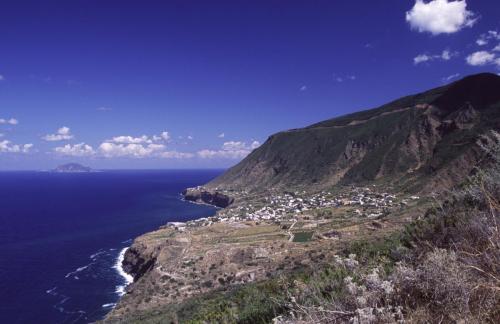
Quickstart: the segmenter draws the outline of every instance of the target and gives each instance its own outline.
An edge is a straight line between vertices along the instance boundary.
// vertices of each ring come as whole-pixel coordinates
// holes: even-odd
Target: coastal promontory
[[[218,207],[222,208],[226,208],[234,202],[234,198],[226,194],[220,192],[216,190],[208,190],[202,187],[196,187],[194,188],[188,188],[183,191],[184,199],[188,201],[203,203],[212,205]]]

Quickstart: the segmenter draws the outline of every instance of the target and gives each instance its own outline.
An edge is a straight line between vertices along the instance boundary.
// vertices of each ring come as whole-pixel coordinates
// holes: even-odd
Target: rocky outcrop
[[[220,192],[216,191],[209,191],[202,187],[197,187],[195,188],[188,188],[183,191],[184,198],[189,201],[206,203],[217,207],[224,208],[230,206],[234,202],[234,198]]]
[[[125,254],[123,262],[122,261],[123,270],[134,277],[134,281],[136,281],[140,278],[152,268],[156,260],[155,256],[150,253],[148,253],[147,248],[144,244],[137,243],[128,248]]]
[[[221,223],[206,227],[195,227],[185,231],[179,231],[166,226],[136,238],[126,254],[123,264],[124,269],[134,275],[134,282],[129,286],[117,305],[104,319],[104,323],[117,323],[128,322],[129,316],[138,316],[152,310],[161,310],[168,305],[180,303],[184,300],[214,291],[228,290],[246,283],[261,281],[269,277],[273,273],[292,270],[299,266],[316,265],[332,261],[334,257],[334,250],[328,248],[324,251],[318,252],[331,242],[313,241],[307,246],[289,241],[285,231],[276,225],[266,225],[262,227],[241,223]],[[160,322],[171,323],[165,320]]]

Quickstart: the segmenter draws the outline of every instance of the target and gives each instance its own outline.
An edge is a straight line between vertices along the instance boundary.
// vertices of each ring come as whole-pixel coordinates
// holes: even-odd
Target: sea
[[[191,203],[183,200],[180,194],[184,188],[204,184],[220,174],[223,170],[121,170],[84,173],[64,173],[29,171],[0,172],[0,323],[87,323],[102,319],[114,306],[132,278],[122,271],[120,262],[126,249],[131,245],[134,238],[146,232],[154,230],[170,221],[185,221],[215,215],[215,207]]]

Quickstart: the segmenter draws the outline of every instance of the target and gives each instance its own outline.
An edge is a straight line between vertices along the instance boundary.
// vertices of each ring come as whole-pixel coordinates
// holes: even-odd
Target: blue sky
[[[372,1],[234,1],[13,1],[1,5],[0,17],[0,169],[48,169],[65,162],[75,161],[97,168],[210,168],[232,166],[276,131],[305,126],[329,118],[374,107],[401,96],[432,88],[473,73],[500,71],[500,2],[491,0],[459,1],[436,0],[432,1],[396,0]]]

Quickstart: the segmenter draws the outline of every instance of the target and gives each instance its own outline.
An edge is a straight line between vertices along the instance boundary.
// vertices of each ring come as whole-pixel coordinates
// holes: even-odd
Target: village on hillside
[[[236,222],[275,222],[305,220],[317,220],[328,217],[332,210],[344,207],[346,216],[372,219],[376,219],[385,215],[395,208],[403,208],[412,202],[419,200],[419,196],[398,197],[396,194],[380,191],[374,187],[352,187],[340,193],[334,193],[326,191],[310,194],[302,191],[274,193],[246,201],[238,202],[228,208],[219,210],[215,216],[202,218],[186,222],[169,222],[166,226],[182,231],[189,227],[209,226],[215,223],[225,222],[229,223]],[[244,197],[246,193],[230,193],[235,196]]]

